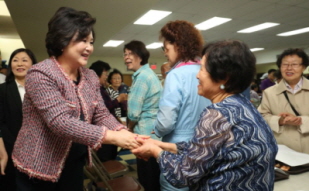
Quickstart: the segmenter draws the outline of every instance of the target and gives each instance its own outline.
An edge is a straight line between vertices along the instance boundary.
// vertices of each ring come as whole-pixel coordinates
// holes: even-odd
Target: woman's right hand
[[[119,131],[114,131],[108,130],[106,133],[105,140],[104,138],[103,144],[113,144],[123,148],[129,149],[133,149],[139,147],[140,145],[140,144],[137,140],[137,138],[145,139],[149,139],[150,137],[151,136],[140,135],[129,132],[128,130],[123,129]]]
[[[5,175],[5,169],[7,164],[8,158],[7,152],[6,152],[2,138],[0,138],[0,171],[1,175]]]

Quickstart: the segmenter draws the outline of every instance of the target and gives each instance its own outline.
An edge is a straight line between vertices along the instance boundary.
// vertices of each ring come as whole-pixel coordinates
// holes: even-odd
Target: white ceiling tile
[[[245,41],[250,47],[255,46],[261,46],[267,48],[268,50],[282,47],[297,46],[305,46],[309,44],[305,39],[309,39],[309,33],[284,38],[275,36],[276,34],[309,26],[309,0],[189,0],[137,0],[125,1],[121,0],[101,1],[77,0],[72,0],[60,1],[24,0],[22,1],[6,1],[12,15],[11,24],[7,24],[4,19],[0,16],[0,24],[1,28],[0,35],[4,34],[9,35],[20,34],[25,46],[36,52],[45,51],[44,42],[48,21],[55,11],[61,6],[69,6],[78,10],[83,10],[87,11],[97,18],[97,22],[95,26],[96,36],[95,50],[94,54],[100,56],[118,56],[122,54],[123,44],[116,48],[102,48],[102,44],[111,39],[120,40],[125,40],[126,43],[134,39],[141,40],[146,44],[157,41],[159,36],[159,31],[167,22],[177,20],[186,20],[191,22],[197,24],[215,16],[232,18],[231,21],[219,26],[206,31],[202,31],[202,35],[207,42],[215,40],[226,39],[237,39]],[[137,25],[132,24],[134,21],[150,9],[155,9],[173,11],[170,15],[155,24],[151,26]],[[275,27],[249,34],[243,34],[237,33],[237,31],[264,22],[277,22],[281,24]],[[162,51],[158,50],[151,50],[151,56],[163,57]],[[9,29],[9,27],[13,28],[16,26],[16,30]]]

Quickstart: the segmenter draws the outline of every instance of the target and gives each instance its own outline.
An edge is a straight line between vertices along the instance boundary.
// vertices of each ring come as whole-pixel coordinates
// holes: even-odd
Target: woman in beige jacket
[[[258,109],[259,111],[272,129],[278,144],[283,144],[296,151],[309,154],[309,80],[303,77],[303,73],[308,65],[308,56],[302,49],[287,49],[278,57],[277,64],[281,72],[283,79],[280,83],[265,90],[263,94],[262,102]],[[287,99],[284,94],[286,91]]]

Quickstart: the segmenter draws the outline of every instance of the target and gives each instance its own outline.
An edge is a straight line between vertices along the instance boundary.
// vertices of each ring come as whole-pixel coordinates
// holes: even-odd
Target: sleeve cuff
[[[300,133],[305,134],[305,133],[309,133],[309,117],[307,116],[300,116],[302,120],[302,125],[300,125],[299,129]]]
[[[280,129],[279,122],[280,116],[273,116],[270,118],[269,125],[271,127],[272,131],[277,132],[275,133],[279,133],[281,132]]]

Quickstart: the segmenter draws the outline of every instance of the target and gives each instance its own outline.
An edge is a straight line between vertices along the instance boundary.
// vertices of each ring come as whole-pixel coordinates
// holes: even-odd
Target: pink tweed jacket
[[[23,104],[23,123],[15,144],[12,156],[15,166],[21,171],[32,177],[48,181],[56,182],[59,178],[63,168],[70,149],[72,142],[80,143],[89,146],[88,148],[98,148],[108,129],[113,130],[120,130],[127,127],[120,124],[109,112],[105,106],[100,93],[100,87],[98,78],[94,72],[88,69],[81,67],[79,70],[81,76],[79,84],[75,85],[64,72],[54,58],[49,58],[33,66],[28,72],[25,86],[26,92]],[[80,121],[80,112],[82,109],[86,122]],[[91,162],[91,156],[89,151],[89,158]]]

